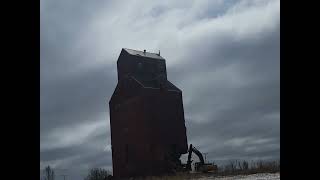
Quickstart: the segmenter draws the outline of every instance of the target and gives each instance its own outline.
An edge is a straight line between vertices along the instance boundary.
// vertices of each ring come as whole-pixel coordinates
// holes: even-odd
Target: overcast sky
[[[66,0],[41,0],[41,113],[40,164],[41,168],[47,165],[54,167],[57,175],[65,173],[69,175],[67,180],[75,180],[85,176],[89,168],[102,167],[111,170],[112,166],[110,143],[110,127],[108,102],[117,84],[116,62],[122,48],[128,48],[153,52],[161,51],[161,56],[166,59],[168,79],[182,90],[188,141],[196,146],[200,151],[208,153],[207,159],[219,163],[232,159],[278,159],[280,155],[280,0],[259,0],[255,1],[239,0],[186,0],[176,1],[170,0],[152,1],[142,0],[138,1]],[[56,180],[62,179],[59,175]]]

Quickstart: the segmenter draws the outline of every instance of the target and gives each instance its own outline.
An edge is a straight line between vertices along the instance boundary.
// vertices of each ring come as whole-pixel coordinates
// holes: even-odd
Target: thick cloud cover
[[[101,167],[111,170],[110,133],[108,102],[117,83],[116,62],[122,48],[129,48],[154,52],[161,50],[161,54],[166,60],[169,80],[182,89],[188,138],[188,142],[193,144],[200,150],[208,153],[207,159],[219,163],[232,159],[278,159],[280,154],[280,0],[237,1],[223,0],[211,1],[201,0],[193,1],[189,0],[177,1],[166,0],[158,1],[130,1],[42,0],[41,5],[41,109],[40,167],[50,165],[55,168],[57,174],[69,174],[68,179],[81,179],[87,172],[88,168]]]

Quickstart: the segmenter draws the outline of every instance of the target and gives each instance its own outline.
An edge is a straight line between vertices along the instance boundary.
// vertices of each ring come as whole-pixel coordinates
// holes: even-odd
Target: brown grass
[[[280,172],[280,160],[276,161],[253,161],[250,163],[247,161],[232,160],[234,161],[229,161],[229,163],[224,166],[220,167],[218,167],[218,172],[216,173],[178,173],[174,175],[162,176],[155,176],[141,177],[122,179],[123,180],[195,180],[204,177],[212,176],[219,177],[227,176],[242,175],[246,175],[260,173],[273,173]]]

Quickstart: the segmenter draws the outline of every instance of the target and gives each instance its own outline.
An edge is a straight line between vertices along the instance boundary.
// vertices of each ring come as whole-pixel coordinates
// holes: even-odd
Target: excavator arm
[[[201,164],[203,165],[205,163],[204,160],[204,159],[201,152],[194,147],[192,147],[192,151],[198,156]]]
[[[191,143],[188,151],[188,158],[186,166],[186,169],[189,171],[193,170],[191,168],[192,159],[191,161],[192,153],[192,145]]]
[[[195,170],[198,171],[206,172],[210,171],[212,172],[217,171],[217,166],[212,163],[208,163],[206,164],[203,157],[202,153],[190,144],[188,152],[188,158],[186,166],[186,170],[189,171],[193,170],[191,168],[192,159],[191,161],[192,153],[195,153],[198,157],[200,161],[195,163]]]
[[[188,152],[188,157],[187,164],[186,166],[187,170],[191,171],[191,167],[192,159],[191,161],[192,153],[192,152],[196,154],[199,158],[201,166],[202,165],[204,165],[205,161],[204,163],[204,159],[201,152],[194,147],[193,148],[192,144],[190,144]]]

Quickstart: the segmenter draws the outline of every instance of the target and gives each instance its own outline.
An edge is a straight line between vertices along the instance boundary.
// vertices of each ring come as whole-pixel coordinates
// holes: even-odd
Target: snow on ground
[[[207,177],[196,179],[199,180],[280,180],[280,173],[258,173],[260,174],[244,175],[231,176],[225,177]]]

